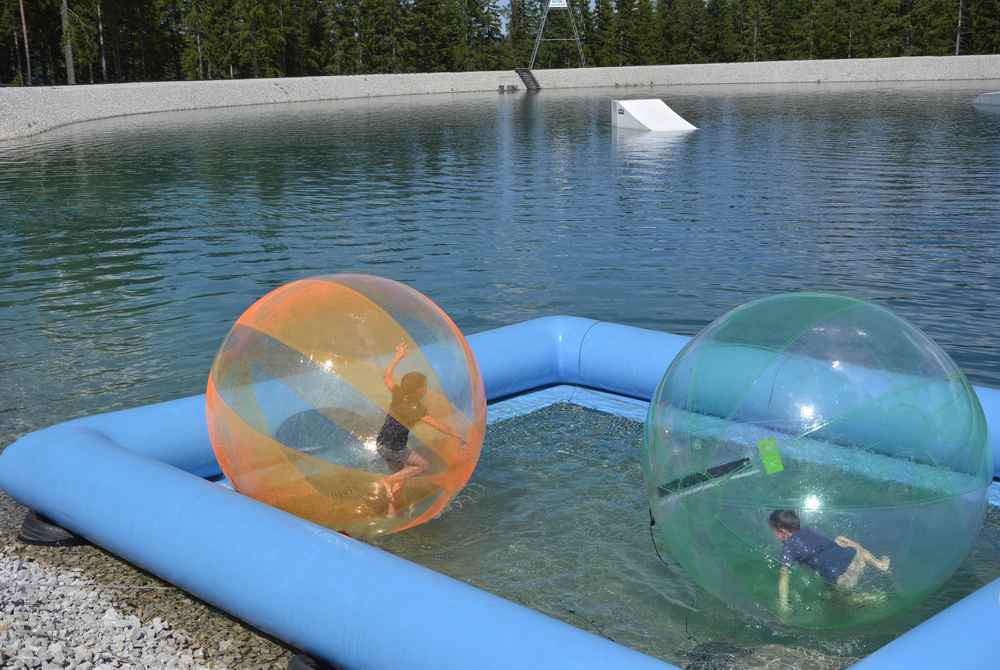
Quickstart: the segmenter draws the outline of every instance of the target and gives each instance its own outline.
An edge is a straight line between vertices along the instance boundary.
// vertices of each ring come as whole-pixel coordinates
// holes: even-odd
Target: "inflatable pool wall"
[[[504,669],[515,667],[652,669],[672,666],[262,504],[207,480],[219,474],[205,427],[203,395],[65,422],[24,436],[0,453],[0,486],[22,503],[75,533],[303,651],[346,668],[397,670],[401,652],[412,670]],[[689,338],[575,317],[547,317],[470,336],[490,401],[565,383],[648,401],[668,365]],[[976,668],[989,666],[1000,579],[934,617],[864,660],[858,668],[925,667]],[[1000,426],[1000,390],[976,387],[990,426]],[[1000,463],[1000,429],[991,435],[995,464]],[[381,604],[388,599],[414,605],[386,610]]]

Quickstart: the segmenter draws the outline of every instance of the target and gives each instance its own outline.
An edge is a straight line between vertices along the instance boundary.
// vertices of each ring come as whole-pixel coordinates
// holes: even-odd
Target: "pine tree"
[[[333,48],[327,70],[329,74],[340,75],[348,75],[360,73],[361,62],[360,46],[358,36],[359,9],[357,3],[350,0],[335,0],[331,12],[331,18],[333,41]]]
[[[331,53],[330,38],[333,30],[330,4],[320,0],[288,0],[279,5],[281,29],[285,35],[284,49],[280,57],[280,68],[284,76],[321,75],[327,68]]]
[[[1000,53],[1000,0],[977,0],[970,10],[970,17],[969,21],[970,31],[967,53],[974,54],[995,54]]]
[[[852,21],[855,17],[850,5],[853,0],[816,0],[812,10],[812,46],[814,58],[846,58],[850,56],[852,38]]]
[[[739,61],[765,61],[775,58],[774,25],[767,3],[762,0],[738,0],[737,9],[735,17],[739,48]]]
[[[632,65],[649,65],[654,64],[658,61],[659,51],[659,46],[657,38],[657,27],[652,0],[636,0],[634,12],[634,32],[633,43],[634,47]]]
[[[671,9],[674,0],[657,0],[654,10],[655,31],[657,44],[656,55],[657,63],[668,65],[671,61],[674,39],[674,27],[672,23]]]
[[[207,78],[203,45],[205,33],[201,15],[201,3],[197,0],[187,0],[178,3],[179,24],[182,37],[181,69],[186,79],[198,80]]]
[[[668,20],[671,26],[671,45],[669,55],[669,63],[698,63],[706,61],[705,51],[707,19],[706,6],[703,0],[673,0],[668,11]]]
[[[618,15],[611,0],[596,0],[594,9],[592,35],[590,43],[591,65],[606,67],[619,64],[620,48],[620,30],[618,26]]]
[[[285,0],[271,4],[262,0],[236,0],[234,9],[237,17],[236,27],[237,57],[243,73],[253,78],[279,76],[281,70],[279,65],[285,45],[285,35],[281,28],[279,21],[281,6],[286,4]]]
[[[103,27],[100,14],[101,0],[78,0],[71,3],[69,12],[71,37],[74,48],[74,58],[80,78],[88,83],[99,81],[106,81],[106,62],[102,62],[102,52],[101,43],[103,36]]]
[[[733,62],[737,60],[738,48],[735,28],[732,2],[728,0],[709,0],[706,5],[705,14],[705,36],[703,48],[703,53],[707,62]]]
[[[935,55],[948,55],[954,52],[954,46],[958,0],[914,0],[910,16],[913,29],[913,36],[910,54]]]
[[[0,3],[0,43],[3,47],[0,51],[0,82],[9,82],[13,85],[23,85],[25,78],[22,38],[18,2],[8,1]]]
[[[466,70],[489,70],[503,68],[502,48],[504,39],[501,23],[501,11],[496,0],[466,0],[466,40],[465,57],[461,66]]]
[[[404,54],[412,54],[414,58],[419,57],[425,58],[419,63],[429,65],[433,62],[426,59],[429,54],[419,52],[403,39],[406,34],[408,22],[401,6],[394,0],[357,0],[357,20],[355,25],[358,50],[358,66],[357,73],[384,73],[399,72],[406,61]],[[429,68],[421,71],[435,71]]]
[[[467,55],[465,5],[464,0],[415,0],[406,12],[403,32],[406,39],[405,59],[412,71],[423,72],[453,71],[462,69],[461,65]]]
[[[242,74],[242,65],[239,52],[239,19],[225,0],[201,0],[200,20],[205,32],[203,53],[206,63],[206,74],[208,79],[225,78],[234,78]]]
[[[617,0],[617,7],[618,55],[614,64],[620,66],[636,64],[639,58],[639,46],[640,36],[637,6],[638,0]]]
[[[504,45],[505,59],[510,67],[527,67],[530,57],[534,35],[539,15],[539,2],[535,0],[510,0],[508,8],[507,21],[508,28]]]
[[[786,60],[804,60],[814,58],[817,51],[816,0],[784,0],[772,3],[771,17],[773,17],[776,42],[773,57]]]

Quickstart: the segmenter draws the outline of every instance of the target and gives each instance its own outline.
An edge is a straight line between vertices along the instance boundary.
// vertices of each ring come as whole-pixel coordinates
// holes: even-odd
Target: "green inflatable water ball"
[[[984,415],[973,389],[947,354],[916,327],[881,307],[855,299],[823,294],[788,294],[756,301],[728,312],[690,341],[669,367],[649,406],[642,462],[657,538],[701,587],[730,605],[757,616],[805,628],[839,628],[872,622],[911,608],[949,579],[966,555],[982,523],[993,468]]]

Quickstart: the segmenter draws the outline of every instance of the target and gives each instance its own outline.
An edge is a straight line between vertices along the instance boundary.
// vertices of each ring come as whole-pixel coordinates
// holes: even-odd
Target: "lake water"
[[[213,355],[233,320],[259,296],[283,282],[312,274],[351,271],[381,274],[410,283],[440,303],[467,333],[548,314],[572,314],[689,334],[743,301],[782,291],[825,290],[876,300],[915,322],[943,345],[975,382],[1000,386],[1000,352],[994,335],[1000,295],[1000,115],[972,107],[972,98],[1000,81],[962,84],[692,87],[410,97],[150,115],[82,124],[0,146],[0,372],[0,444],[21,432],[73,416],[202,392]],[[663,97],[701,130],[675,139],[611,132],[609,100],[615,97]]]

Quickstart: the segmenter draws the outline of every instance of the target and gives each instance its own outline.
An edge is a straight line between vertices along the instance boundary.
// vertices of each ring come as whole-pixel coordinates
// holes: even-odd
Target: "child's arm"
[[[460,442],[460,446],[464,448],[466,444],[465,440],[459,435],[454,433],[443,424],[429,415],[426,415],[420,420],[441,433],[456,439]]]
[[[399,362],[405,357],[407,346],[405,342],[401,342],[396,346],[395,355],[384,373],[384,383],[390,392],[394,391],[395,385],[393,377],[395,369]]]
[[[779,612],[783,614],[788,612],[790,608],[789,603],[789,567],[785,565],[781,565],[778,584],[778,602]]]

